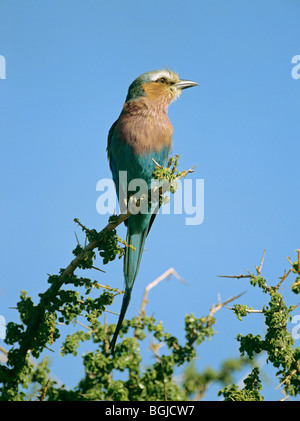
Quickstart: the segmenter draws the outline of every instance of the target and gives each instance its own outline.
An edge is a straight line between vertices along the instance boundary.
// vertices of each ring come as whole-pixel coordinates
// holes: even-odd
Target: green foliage
[[[7,328],[6,344],[13,346],[8,354],[8,362],[0,366],[1,392],[1,400],[107,400],[118,401],[153,400],[171,400],[176,401],[203,398],[210,383],[218,383],[224,386],[217,394],[227,400],[241,401],[249,400],[260,401],[264,399],[261,394],[262,386],[255,358],[258,353],[265,352],[268,360],[277,370],[276,374],[286,393],[292,396],[299,395],[300,349],[293,347],[294,341],[287,328],[287,324],[295,307],[286,305],[282,294],[277,293],[278,287],[268,287],[266,280],[261,277],[249,276],[251,285],[258,286],[264,294],[268,294],[269,302],[259,311],[265,318],[266,330],[265,337],[250,334],[235,336],[240,344],[241,357],[224,361],[219,370],[207,367],[198,373],[195,363],[197,347],[214,336],[215,314],[223,305],[213,306],[208,316],[198,318],[191,314],[186,315],[184,328],[185,332],[185,340],[182,345],[177,338],[164,330],[163,324],[144,314],[124,321],[120,333],[120,340],[116,346],[113,357],[109,352],[109,342],[116,326],[100,321],[101,314],[112,304],[115,295],[121,292],[92,280],[72,274],[66,278],[65,285],[72,284],[77,290],[59,288],[55,296],[50,295],[51,289],[60,278],[55,275],[48,278],[50,289],[40,296],[44,304],[44,313],[40,312],[26,292],[22,291],[17,307],[20,315],[20,324],[9,322]],[[62,357],[69,355],[77,356],[80,344],[87,341],[94,344],[95,349],[82,355],[84,376],[73,390],[69,390],[51,377],[48,357],[36,362],[31,357],[38,358],[43,350],[54,343],[60,336],[59,326],[73,324],[77,326],[79,316],[87,321],[83,328],[67,335],[62,343],[60,353]],[[26,335],[26,328],[34,317],[39,317],[38,327],[31,341],[30,350],[20,368],[20,349]],[[140,342],[146,339],[146,332],[152,336],[151,350],[156,362],[143,369],[140,352]],[[233,381],[233,376],[243,368],[250,365],[254,366],[244,381],[244,387],[240,389]],[[232,309],[240,321],[249,313],[255,312],[252,308],[245,305],[235,304]],[[185,367],[181,382],[176,381],[176,370],[181,366]],[[103,290],[95,299],[90,296],[91,292]],[[126,372],[126,378],[121,380],[119,375]],[[165,351],[161,356],[161,349],[164,344]],[[31,392],[25,392],[30,385]],[[17,368],[17,377],[13,376]]]
[[[269,298],[269,302],[260,311],[264,317],[266,328],[266,332],[264,337],[250,333],[246,335],[237,334],[237,340],[240,344],[240,352],[242,356],[246,355],[252,360],[258,353],[267,352],[267,362],[271,362],[277,370],[276,374],[285,391],[288,395],[295,396],[300,393],[300,348],[294,348],[294,340],[287,327],[287,323],[292,319],[291,313],[296,309],[295,305],[288,306],[285,304],[284,297],[278,290],[282,283],[286,280],[290,273],[294,273],[298,275],[296,280],[292,285],[292,291],[298,294],[298,289],[294,287],[298,283],[300,267],[298,261],[292,264],[292,268],[280,278],[280,282],[274,286],[268,286],[266,280],[260,275],[261,267],[257,268],[257,276],[249,275],[251,285],[259,287],[263,292],[268,294]],[[244,305],[234,305],[233,310],[240,321],[247,314],[255,311]],[[223,397],[233,399],[236,391],[233,389],[224,389]],[[257,388],[254,395],[257,396],[258,390]],[[238,398],[245,395],[237,395]],[[228,391],[229,395],[225,395]]]
[[[256,286],[256,285],[260,288],[261,288],[264,293],[266,293],[268,292],[268,288],[266,284],[266,280],[261,276],[251,276],[250,280],[250,284],[254,286]]]
[[[165,169],[159,165],[157,165],[153,173],[153,179],[157,181],[157,186],[163,187],[166,189],[163,191],[167,191],[173,194],[175,193],[178,187],[178,183],[177,180],[192,171],[191,170],[187,171],[178,171],[178,167],[179,163],[180,155],[177,154],[169,159],[168,165]],[[159,205],[169,202],[170,198],[162,194],[165,192],[160,192],[159,197]],[[153,203],[153,198],[157,197],[153,193],[149,198]]]
[[[184,373],[183,387],[185,390],[189,398],[193,396],[197,400],[203,398],[208,387],[213,383],[219,383],[223,385],[227,385],[233,382],[233,377],[235,373],[240,371],[243,368],[247,366],[253,364],[251,360],[247,358],[243,358],[237,359],[229,359],[223,362],[221,366],[220,370],[216,370],[210,367],[206,367],[201,373],[197,372],[196,366],[193,360],[187,367]]]
[[[239,389],[235,384],[227,386],[218,393],[220,397],[223,395],[225,401],[262,401],[263,399],[259,392],[262,388],[260,379],[259,378],[259,370],[256,366],[247,377],[243,381],[245,385],[243,389]]]
[[[247,309],[248,309],[247,305],[235,304],[232,309],[233,311],[241,322],[242,318],[243,317],[247,316]]]
[[[183,174],[183,172],[181,172],[177,171],[177,170],[179,163],[180,155],[176,154],[175,157],[171,157],[169,160],[168,165],[166,168],[164,168],[158,165],[157,166],[154,171],[153,174],[154,179],[161,180],[165,180],[171,184],[172,182],[176,181],[176,177],[177,178]],[[173,194],[175,190],[173,190],[172,192]]]
[[[120,331],[120,337],[112,356],[109,351],[109,343],[115,329],[115,324],[107,324],[103,314],[114,301],[114,297],[123,292],[86,277],[79,277],[73,273],[78,268],[85,270],[95,269],[94,262],[99,257],[104,265],[124,255],[125,247],[131,247],[119,238],[115,228],[122,220],[115,215],[109,219],[109,225],[100,232],[87,229],[79,221],[74,220],[82,229],[89,243],[83,247],[78,243],[73,252],[75,258],[68,266],[48,278],[49,289],[39,295],[39,303],[35,304],[26,292],[22,290],[17,307],[20,319],[18,323],[10,322],[7,326],[5,343],[10,347],[7,356],[7,362],[0,365],[0,400],[60,400],[83,401],[94,400],[117,401],[153,401],[202,399],[210,383],[219,383],[222,387],[218,394],[226,400],[263,400],[259,368],[256,362],[256,356],[264,351],[268,362],[275,367],[278,380],[285,392],[293,397],[300,394],[300,348],[294,347],[294,340],[288,330],[288,324],[296,307],[287,305],[282,294],[277,291],[291,274],[297,277],[291,284],[291,290],[297,295],[300,290],[300,251],[297,260],[275,286],[268,286],[266,279],[261,274],[262,262],[255,274],[241,275],[236,277],[249,278],[250,284],[262,292],[267,303],[257,311],[243,304],[234,304],[231,310],[242,323],[247,315],[264,318],[266,329],[264,336],[249,333],[245,335],[234,333],[239,345],[240,357],[222,362],[220,369],[207,367],[198,373],[195,363],[198,347],[206,340],[213,339],[216,312],[231,300],[213,306],[207,316],[197,317],[193,314],[186,314],[184,326],[184,339],[181,344],[179,339],[165,330],[162,322],[146,315],[144,311],[137,317],[124,321]],[[62,325],[69,327],[68,334],[61,340],[60,357],[71,356],[77,357],[76,368],[82,371],[78,364],[80,346],[85,342],[90,343],[89,350],[81,356],[84,375],[72,391],[60,384],[51,375],[48,358],[42,355],[62,336]],[[157,179],[165,179],[171,182],[188,172],[179,173],[177,169],[179,156],[170,160],[168,168],[163,169],[158,166],[154,173]],[[141,343],[150,335],[151,339],[150,349],[155,361],[145,367],[140,352]],[[251,372],[245,377],[243,389],[234,384],[234,376],[246,367],[251,367]],[[180,368],[182,373],[180,381],[177,375]]]
[[[255,335],[249,334],[245,336],[238,334],[237,339],[240,343],[240,349],[241,355],[247,354],[250,358],[263,351],[267,352],[268,357],[268,361],[272,363],[278,369],[276,374],[280,380],[284,383],[284,388],[287,394],[294,396],[300,393],[300,379],[299,375],[300,371],[300,348],[293,348],[294,340],[287,328],[287,322],[291,320],[291,313],[297,306],[286,306],[282,295],[269,289],[270,299],[269,304],[263,308],[262,312],[264,315],[267,329],[264,339],[259,335]]]
[[[300,292],[300,276],[298,277],[297,277],[295,281],[292,285],[291,287],[292,291],[296,294],[299,294]]]

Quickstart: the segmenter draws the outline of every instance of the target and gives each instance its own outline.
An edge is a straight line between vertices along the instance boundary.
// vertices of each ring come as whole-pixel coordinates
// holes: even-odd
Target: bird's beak
[[[189,88],[194,86],[198,86],[198,83],[188,80],[179,80],[174,86],[178,89],[184,89]]]

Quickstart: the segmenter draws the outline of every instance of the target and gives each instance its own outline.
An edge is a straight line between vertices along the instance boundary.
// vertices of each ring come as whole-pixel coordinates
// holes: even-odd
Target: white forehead
[[[164,70],[159,70],[155,72],[151,75],[151,81],[155,81],[160,78],[174,79],[178,79],[178,76],[174,73],[171,71],[167,69],[162,69]]]

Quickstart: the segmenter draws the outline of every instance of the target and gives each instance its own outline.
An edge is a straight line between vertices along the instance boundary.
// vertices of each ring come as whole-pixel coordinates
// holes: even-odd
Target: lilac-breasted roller
[[[166,69],[147,72],[135,79],[129,88],[125,103],[119,117],[109,130],[107,151],[110,166],[120,205],[122,208],[124,199],[122,192],[127,192],[127,187],[131,180],[138,179],[146,180],[149,190],[151,187],[151,178],[157,162],[163,167],[167,166],[169,155],[172,145],[172,137],[173,129],[167,114],[170,103],[180,95],[182,90],[198,84],[192,81],[179,79],[178,75],[172,71]],[[134,248],[126,247],[124,262],[124,269],[125,291],[118,323],[110,345],[110,349],[112,354],[131,296],[131,292],[138,272],[146,238],[156,215],[157,202],[151,206],[148,213],[133,214],[124,222],[127,226],[127,235],[126,242]],[[119,171],[127,171],[127,177],[119,177]]]

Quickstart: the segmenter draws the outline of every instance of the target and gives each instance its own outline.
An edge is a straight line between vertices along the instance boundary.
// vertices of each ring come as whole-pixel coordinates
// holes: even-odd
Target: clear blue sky
[[[174,127],[174,153],[181,154],[180,167],[186,170],[197,163],[196,172],[190,177],[205,179],[205,219],[200,226],[185,226],[185,215],[162,215],[157,218],[148,239],[128,316],[136,314],[146,285],[170,267],[174,267],[185,281],[185,286],[174,279],[164,282],[151,291],[147,312],[164,321],[165,329],[183,338],[184,314],[193,312],[198,317],[208,314],[210,306],[217,301],[217,293],[223,300],[247,290],[239,302],[259,309],[264,302],[262,295],[245,281],[217,278],[221,274],[239,274],[259,263],[264,249],[266,253],[263,275],[271,282],[276,282],[288,265],[286,256],[296,260],[295,249],[300,248],[299,225],[300,195],[299,185],[300,81],[292,78],[292,57],[300,53],[299,1],[250,1],[192,0],[163,2],[74,0],[14,1],[2,0],[0,6],[0,54],[6,58],[6,80],[0,80],[1,198],[1,226],[0,313],[7,321],[18,320],[14,306],[22,289],[38,302],[37,293],[47,290],[47,273],[55,274],[72,260],[71,250],[76,246],[74,231],[81,233],[72,220],[76,217],[89,228],[102,229],[108,218],[96,213],[97,180],[110,177],[106,154],[107,132],[119,114],[130,83],[142,72],[170,66],[183,78],[195,80],[200,86],[183,92],[181,98],[171,105],[169,115]],[[241,324],[229,310],[224,309],[217,314],[216,337],[199,348],[198,367],[212,366],[217,369],[224,358],[238,356],[238,344],[234,339],[238,333],[265,332],[260,315],[251,315]],[[72,357],[61,360],[57,346],[55,353],[50,353],[52,372],[70,387],[79,379],[78,366]],[[114,287],[123,288],[122,262],[116,261],[105,267],[106,274],[94,273],[91,277]],[[266,387],[265,398],[276,399],[283,397],[271,382]],[[283,290],[287,300],[296,304],[297,297],[291,297],[288,282]],[[116,300],[113,309],[119,312],[121,301]],[[126,231],[122,227],[118,232],[124,239]],[[116,316],[108,315],[109,322],[116,322]],[[206,397],[214,399],[213,389]]]

